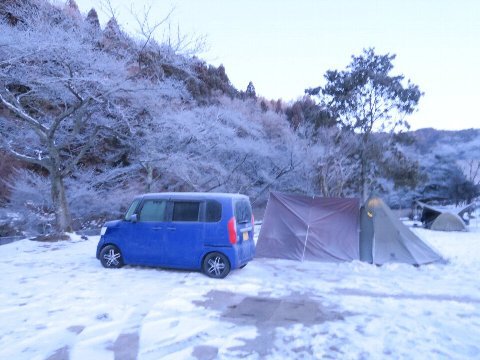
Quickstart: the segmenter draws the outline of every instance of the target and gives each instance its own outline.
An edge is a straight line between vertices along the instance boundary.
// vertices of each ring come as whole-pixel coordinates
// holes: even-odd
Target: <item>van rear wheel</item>
[[[217,252],[212,252],[214,253],[210,253],[204,258],[202,266],[203,272],[208,276],[212,278],[225,278],[230,271],[230,263],[227,257],[221,253]]]

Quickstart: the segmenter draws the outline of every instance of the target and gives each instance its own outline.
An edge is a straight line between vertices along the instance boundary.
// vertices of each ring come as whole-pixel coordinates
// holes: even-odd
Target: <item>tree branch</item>
[[[48,129],[35,119],[26,113],[22,108],[20,104],[16,101],[16,105],[13,104],[6,100],[0,92],[0,100],[2,104],[19,117],[33,127],[42,140],[46,140],[48,131]],[[10,94],[10,93],[6,88],[5,90]]]
[[[62,114],[60,116],[56,117],[53,123],[48,132],[48,139],[52,139],[55,134],[55,133],[61,122],[82,108],[89,103],[89,101],[93,98],[89,97],[87,99],[83,100],[83,99],[78,103],[74,106],[73,106],[68,109]]]
[[[151,3],[148,7],[144,7],[143,18],[140,18],[140,16],[133,8],[133,4],[130,10],[136,21],[139,27],[140,33],[145,37],[145,41],[139,52],[142,53],[147,46],[153,36],[154,32],[169,19],[175,8],[171,8],[167,15],[161,20],[155,23],[151,26],[149,22],[149,18],[152,7]]]
[[[88,141],[83,147],[77,155],[77,156],[73,158],[70,162],[65,168],[62,172],[62,176],[64,177],[70,174],[78,163],[85,155],[88,150],[92,147],[97,135],[101,128],[100,126],[97,126],[94,131],[92,135],[90,136]]]
[[[14,150],[10,147],[9,143],[8,146],[4,148],[8,153],[18,160],[32,164],[38,165],[49,171],[51,170],[51,165],[49,159],[50,158],[36,158],[22,154],[19,153]]]
[[[243,159],[233,168],[225,179],[224,181],[220,182],[220,181],[214,186],[205,191],[208,192],[209,192],[225,184],[229,181],[231,177],[235,172],[247,159],[248,155],[245,155]],[[210,181],[209,179],[207,182],[202,185],[202,187],[209,183]]]
[[[299,161],[298,163],[294,163],[293,159],[293,155],[291,152],[290,157],[290,162],[284,167],[280,169],[280,170],[275,176],[274,180],[265,185],[262,190],[259,191],[253,199],[252,204],[254,204],[263,193],[269,188],[279,179],[283,176],[292,171],[302,162]]]

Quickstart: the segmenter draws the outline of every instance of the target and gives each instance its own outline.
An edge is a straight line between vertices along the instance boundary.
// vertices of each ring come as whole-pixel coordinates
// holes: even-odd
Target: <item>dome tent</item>
[[[445,212],[436,217],[434,221],[431,223],[430,228],[431,230],[444,231],[468,231],[464,221],[456,214],[448,212]]]

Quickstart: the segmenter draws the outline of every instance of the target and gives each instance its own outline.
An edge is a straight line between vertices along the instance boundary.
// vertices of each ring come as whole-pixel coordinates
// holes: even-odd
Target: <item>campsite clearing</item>
[[[199,273],[139,267],[127,267],[115,270],[103,269],[95,256],[97,236],[84,240],[74,236],[69,242],[43,243],[24,240],[0,246],[2,284],[0,291],[0,359],[111,359],[116,358],[161,359],[212,359],[216,357],[227,359],[242,357],[249,359],[319,358],[370,359],[431,357],[449,359],[478,359],[480,355],[480,284],[475,280],[480,272],[480,228],[472,224],[469,232],[453,233],[435,232],[419,228],[412,231],[435,247],[450,263],[415,267],[405,264],[370,265],[359,261],[337,263],[305,262],[256,258],[245,269],[233,271],[225,280],[210,279]]]

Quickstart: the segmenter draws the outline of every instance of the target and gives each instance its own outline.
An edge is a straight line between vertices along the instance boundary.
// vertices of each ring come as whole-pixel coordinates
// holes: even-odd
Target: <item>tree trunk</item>
[[[360,189],[362,202],[364,203],[367,201],[368,197],[368,193],[367,174],[367,163],[364,154],[364,153],[363,149],[360,155],[361,157],[360,162],[361,160],[360,179]]]
[[[56,220],[56,230],[60,232],[71,232],[72,230],[71,217],[66,196],[65,188],[63,178],[59,172],[55,170],[50,170],[51,194],[54,207],[55,214]]]
[[[146,185],[146,192],[149,193],[151,192],[153,181],[153,168],[151,164],[147,162],[145,166],[146,172],[147,172]]]
[[[319,180],[320,184],[320,189],[322,196],[327,197],[330,195],[327,186],[327,182],[326,175],[323,174],[323,168],[320,174]]]

